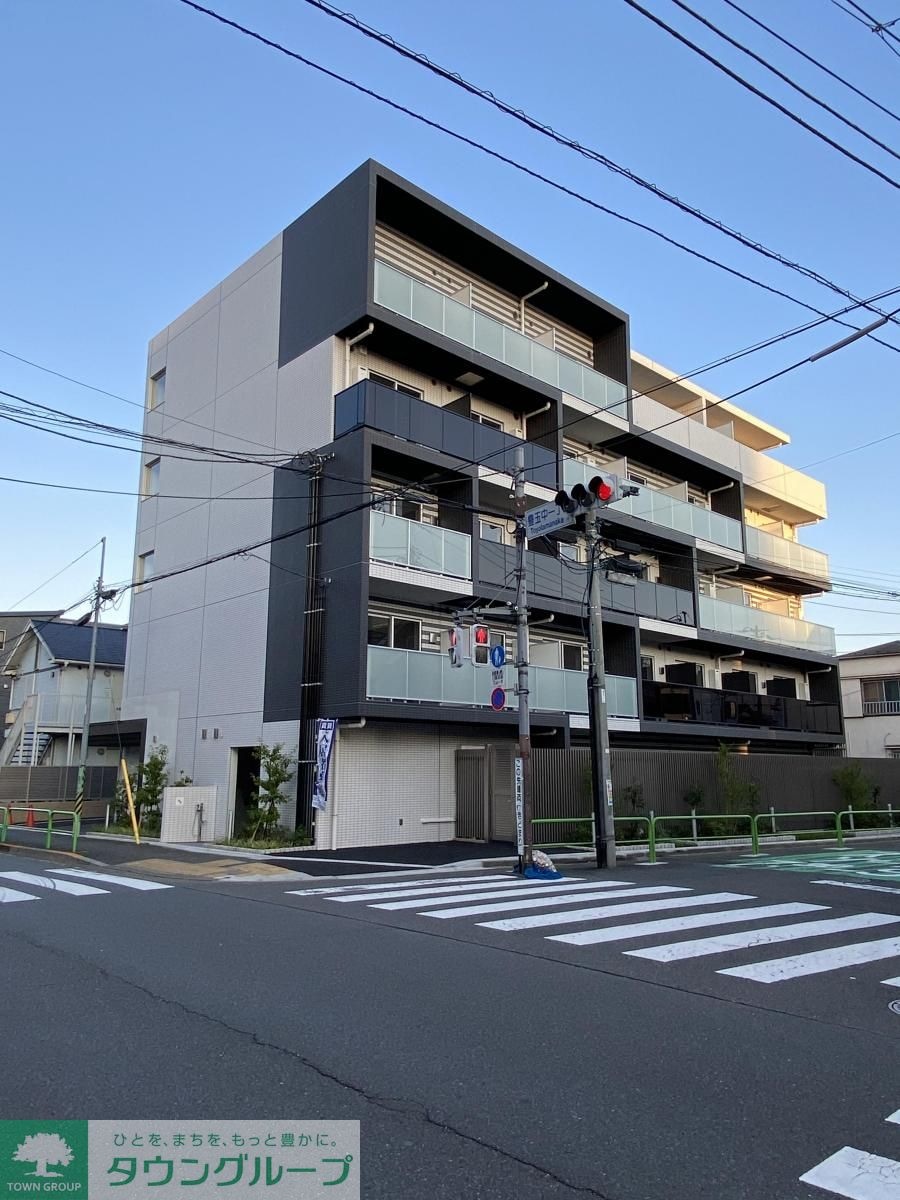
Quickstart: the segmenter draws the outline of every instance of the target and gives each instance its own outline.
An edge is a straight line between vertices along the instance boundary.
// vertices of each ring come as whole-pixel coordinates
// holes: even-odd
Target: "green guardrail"
[[[565,824],[570,825],[590,825],[590,840],[582,841],[567,840],[563,842],[557,841],[534,843],[534,849],[546,849],[561,845],[574,846],[581,846],[592,849],[595,845],[595,831],[593,814],[579,817],[537,818],[532,820],[532,826]],[[647,838],[642,840],[626,839],[628,840],[617,839],[617,844],[642,844],[645,840],[648,847],[649,861],[655,863],[656,857],[654,829],[650,818],[637,816],[633,817],[614,817],[614,823],[633,824],[642,824],[647,826]]]
[[[835,818],[836,824],[837,837],[839,844],[843,844],[843,824],[844,818],[848,818],[849,832],[855,836],[856,832],[854,821],[865,819],[872,815],[886,815],[889,819],[886,829],[893,828],[894,817],[898,815],[894,809],[855,809],[849,808],[836,814]]]
[[[653,829],[654,845],[659,840],[658,827],[667,823],[677,823],[682,826],[686,823],[709,821],[741,821],[747,823],[751,840],[752,853],[758,853],[758,831],[752,814],[697,814],[688,816],[654,816],[649,819]],[[722,834],[708,835],[698,834],[687,839],[678,839],[696,842],[701,842],[705,840],[722,840]],[[731,836],[741,836],[739,833]]]
[[[81,825],[80,814],[70,810],[58,810],[24,804],[9,804],[0,806],[0,844],[7,842],[8,829],[16,824],[12,816],[16,812],[25,813],[26,821],[29,811],[34,817],[41,816],[46,818],[45,848],[49,850],[52,844],[54,817],[72,821],[71,839],[72,851],[76,852]],[[63,831],[56,831],[58,835]]]
[[[755,814],[752,819],[756,837],[754,853],[758,853],[759,834],[759,821],[766,821],[770,823],[774,835],[776,823],[783,818],[818,817],[826,817],[835,822],[835,834],[839,847],[843,847],[843,835],[838,815],[832,810],[811,810],[813,811],[789,812],[768,812]],[[787,831],[793,833],[813,832],[810,830],[802,830],[796,831]]]

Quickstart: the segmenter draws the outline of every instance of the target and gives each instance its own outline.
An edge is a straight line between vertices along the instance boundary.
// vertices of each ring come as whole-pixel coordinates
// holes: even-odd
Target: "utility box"
[[[160,838],[162,842],[186,844],[221,840],[228,836],[226,804],[219,804],[219,790],[216,786],[208,787],[187,786],[183,787],[170,786],[164,789],[162,805],[161,831]]]

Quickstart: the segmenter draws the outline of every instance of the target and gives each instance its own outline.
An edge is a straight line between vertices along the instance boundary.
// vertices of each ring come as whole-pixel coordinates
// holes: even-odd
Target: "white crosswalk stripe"
[[[614,918],[620,915],[634,915],[639,913],[715,904],[734,903],[755,898],[746,894],[723,892],[694,896],[677,897],[665,900],[643,901],[622,905],[608,903],[594,907],[479,923],[486,928],[508,931],[575,923],[583,923],[596,919]],[[662,892],[684,892],[690,890],[673,887],[646,887],[632,891],[629,895],[644,895]],[[623,893],[617,893],[614,897],[600,895],[605,900],[618,899]],[[495,906],[481,911],[500,911],[500,907]]]
[[[717,973],[765,983],[774,983],[829,971],[842,967],[857,965],[900,956],[900,938],[889,938],[780,958],[742,966],[722,969]]]
[[[464,917],[495,912],[544,908],[577,902],[581,903],[597,899],[617,901],[621,898],[641,895],[683,892],[688,890],[672,886],[661,885],[611,892],[587,892],[578,897],[566,895],[542,896],[522,900],[510,898],[508,903],[504,901],[486,904],[467,905],[457,908],[429,911],[422,911],[420,915],[440,919]],[[577,909],[578,913],[628,910],[635,906],[614,904],[609,904],[593,909]],[[478,923],[490,927],[499,927],[503,922],[492,923]],[[582,915],[577,919],[582,920],[588,919]],[[659,903],[670,904],[666,901]]]
[[[374,882],[366,884],[353,883],[349,884],[298,889],[291,889],[285,894],[303,896],[312,896],[361,891],[374,891],[383,890],[389,887],[398,889],[405,888],[409,889],[429,886],[433,884],[453,883],[457,885],[465,883],[499,882],[506,877],[496,874],[492,875],[480,874],[482,875],[457,877],[452,879],[445,877],[434,877],[427,879],[419,877],[409,880],[379,879]]]
[[[387,910],[426,909],[436,904],[461,904],[469,902],[476,905],[485,900],[510,897],[513,893],[504,888],[499,890],[495,888],[482,891],[471,891],[467,889],[450,896],[437,897],[431,900],[426,897],[419,897],[388,902],[371,903],[369,898],[369,907]],[[515,896],[523,899],[539,895],[548,897],[552,894],[556,903],[563,903],[563,895],[572,896],[573,902],[578,899],[579,892],[583,895],[595,892],[597,884],[570,883],[566,884],[537,883],[533,884],[522,883],[515,889]],[[589,889],[587,893],[582,889]]]
[[[782,926],[733,932],[728,934],[626,951],[627,955],[661,962],[669,962],[722,953],[745,948],[758,948],[773,944],[900,922],[900,916],[874,913],[865,913],[846,917],[807,921]]]
[[[444,881],[439,881],[432,884],[400,889],[385,887],[379,891],[368,892],[362,895],[337,895],[330,898],[337,903],[369,903],[373,901],[408,898],[431,895],[439,896],[443,894],[457,894],[463,891],[476,891],[480,892],[484,889],[504,890],[508,888],[523,887],[521,881],[511,878],[476,882],[463,885],[456,883],[448,884]]]
[[[846,1146],[800,1177],[800,1181],[847,1200],[895,1200],[900,1192],[900,1162]]]
[[[888,979],[882,981],[883,985],[895,987],[900,987],[900,976]]]
[[[60,879],[51,879],[46,876],[14,871],[0,873],[0,879],[8,879],[14,882],[30,885],[37,888],[51,890],[66,894],[80,896],[94,894],[109,894],[106,890],[92,886]]]
[[[38,899],[38,897],[13,889],[6,887],[0,887],[0,904],[13,903]]]
[[[796,903],[780,904],[693,915],[674,918],[552,936],[549,940],[576,945],[590,945],[649,936],[659,933],[677,932],[681,930],[715,925],[767,919],[778,916],[793,915],[820,909],[824,906]],[[709,897],[698,898],[699,902],[711,902]]]
[[[132,878],[71,868],[57,868],[49,870],[52,875],[63,875],[83,879],[90,879],[95,881],[109,883],[136,890],[144,891],[169,889],[172,885],[136,878]]]

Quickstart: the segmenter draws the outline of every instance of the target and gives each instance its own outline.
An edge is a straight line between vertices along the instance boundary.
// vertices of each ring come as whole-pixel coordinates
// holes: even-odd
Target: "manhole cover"
[[[890,1010],[896,1015],[900,1015],[900,999],[898,999],[890,1002],[888,1006]]]

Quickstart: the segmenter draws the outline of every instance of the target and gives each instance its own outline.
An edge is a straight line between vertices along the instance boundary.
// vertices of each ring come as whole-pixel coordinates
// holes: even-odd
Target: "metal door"
[[[516,843],[514,762],[516,746],[493,746],[490,751],[489,800],[490,824],[490,837],[492,841]]]
[[[488,752],[484,749],[467,750],[459,749],[456,753],[456,838],[462,840],[485,841],[487,836],[488,818],[489,768]]]

